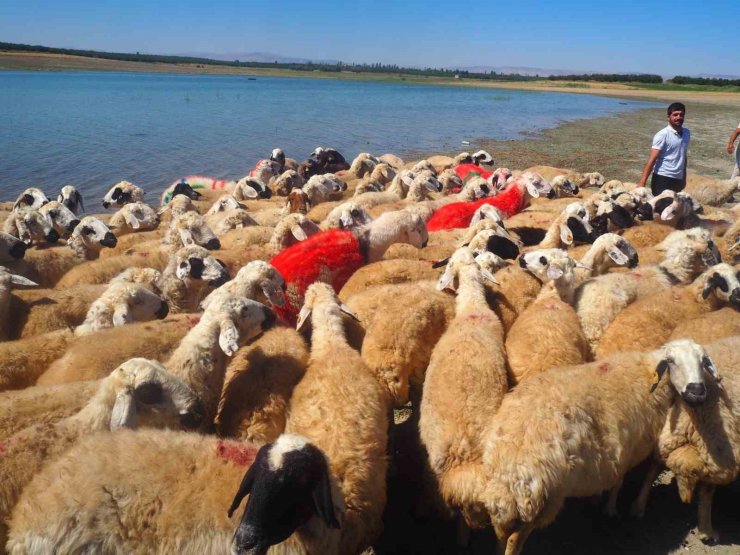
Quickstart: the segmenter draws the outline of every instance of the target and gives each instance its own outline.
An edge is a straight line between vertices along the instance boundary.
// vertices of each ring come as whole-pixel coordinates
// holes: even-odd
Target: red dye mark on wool
[[[608,372],[609,368],[609,364],[605,362],[600,364],[597,367],[597,369],[600,374],[604,374]]]
[[[233,441],[223,440],[218,440],[216,447],[216,455],[220,458],[227,460],[239,466],[249,466],[254,462],[257,452],[257,448],[251,445],[241,443]]]

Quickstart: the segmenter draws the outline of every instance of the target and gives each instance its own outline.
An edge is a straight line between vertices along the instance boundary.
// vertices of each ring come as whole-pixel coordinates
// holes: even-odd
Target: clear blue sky
[[[313,59],[338,59],[349,62],[379,62],[418,66],[523,66],[590,71],[647,72],[665,75],[706,73],[740,75],[738,16],[740,12],[739,1],[698,1],[650,2],[643,0],[550,2],[525,0],[516,2],[389,0],[273,1],[227,0],[0,0],[0,41],[41,44],[49,46],[127,52],[173,54],[193,52],[230,54],[260,51]]]

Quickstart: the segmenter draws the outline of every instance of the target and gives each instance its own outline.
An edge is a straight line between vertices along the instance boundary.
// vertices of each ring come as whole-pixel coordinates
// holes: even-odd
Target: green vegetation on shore
[[[555,86],[575,88],[588,88],[587,83],[606,83],[627,85],[634,88],[658,91],[740,92],[740,80],[712,79],[678,76],[666,82],[658,75],[646,74],[588,74],[553,76],[536,76],[498,73],[494,71],[483,73],[470,72],[466,70],[400,67],[394,64],[346,64],[339,61],[335,64],[319,63],[291,63],[240,61],[223,61],[206,58],[129,53],[117,53],[57,48],[35,45],[0,42],[0,51],[23,54],[53,54],[122,62],[134,62],[154,64],[171,64],[175,66],[188,67],[236,70],[254,69],[263,74],[284,75],[311,75],[316,77],[381,81],[402,81],[435,83],[468,82],[524,82],[531,83],[545,79]]]

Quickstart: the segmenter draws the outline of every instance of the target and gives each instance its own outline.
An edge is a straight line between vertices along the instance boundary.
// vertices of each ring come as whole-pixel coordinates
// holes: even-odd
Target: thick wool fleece
[[[513,184],[497,196],[484,198],[474,202],[462,202],[449,204],[440,208],[427,223],[428,232],[447,229],[468,227],[475,212],[481,205],[488,204],[495,206],[508,218],[521,211],[525,206],[525,197],[518,184]]]
[[[317,281],[328,283],[338,292],[355,272],[366,263],[358,238],[349,231],[327,230],[316,234],[282,251],[269,261],[277,269],[284,278],[287,286],[286,301],[284,307],[276,307],[276,311],[282,319],[294,325],[297,315],[301,308],[304,294],[309,285]]]

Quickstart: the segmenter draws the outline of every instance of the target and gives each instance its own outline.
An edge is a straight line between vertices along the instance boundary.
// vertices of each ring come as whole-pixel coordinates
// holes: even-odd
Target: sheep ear
[[[610,258],[618,265],[622,266],[626,265],[629,261],[628,257],[619,249],[616,246],[612,246],[607,249],[607,253]]]
[[[716,287],[716,283],[714,277],[715,274],[711,276],[707,280],[702,290],[702,298],[707,299],[711,293],[714,288]]]
[[[129,226],[134,229],[139,229],[140,227],[140,223],[138,219],[134,215],[129,212],[128,212],[124,214],[124,218]]]
[[[500,285],[500,283],[490,271],[486,269],[481,269],[481,274],[484,278],[497,285]]]
[[[11,274],[10,280],[13,285],[22,286],[34,287],[38,287],[37,283],[21,275]]]
[[[131,313],[130,308],[127,303],[123,303],[116,306],[112,318],[114,327],[119,327],[132,322],[133,318]]]
[[[305,305],[301,309],[299,313],[296,328],[299,331],[304,325],[311,313],[311,308]]]
[[[110,423],[110,430],[115,431],[124,428],[132,429],[136,427],[137,422],[136,405],[132,391],[128,390],[118,392],[112,411]]]
[[[251,186],[247,184],[243,184],[240,188],[242,195],[246,198],[257,198],[258,194],[256,190]]]
[[[256,460],[246,472],[242,480],[238,490],[227,512],[228,517],[231,518],[234,512],[239,506],[244,497],[250,493],[255,480],[256,470]]]
[[[722,381],[722,379],[714,363],[711,358],[706,354],[702,359],[702,365],[707,372],[713,377],[718,384]]]
[[[529,194],[534,198],[538,198],[540,196],[540,192],[539,191],[532,182],[528,179],[525,180],[525,185]]]
[[[341,214],[340,219],[340,228],[344,228],[348,227],[352,225],[354,221],[352,216],[350,212],[346,211]]]
[[[221,324],[219,338],[219,346],[226,355],[230,357],[234,355],[238,349],[239,333],[233,321],[226,319]]]
[[[454,280],[455,274],[449,267],[443,274],[438,281],[436,288],[439,292],[449,287],[453,290],[455,290],[454,284]]]
[[[330,482],[327,471],[325,471],[312,493],[312,498],[317,515],[321,517],[329,528],[339,529],[340,525],[335,515]]]
[[[661,220],[666,221],[670,220],[674,217],[677,204],[675,201],[672,203],[661,212],[660,216]]]
[[[414,179],[408,175],[410,174],[405,174],[401,176],[401,180],[405,185],[409,186],[412,184],[413,180]]]
[[[359,319],[355,312],[351,309],[345,304],[341,303],[343,304],[340,304],[340,311],[346,314],[356,321],[359,321]]]
[[[194,245],[195,241],[191,232],[189,229],[183,229],[178,229],[179,234],[183,244],[187,246]]]
[[[446,266],[450,259],[450,257],[448,257],[437,261],[432,264],[432,268],[435,269],[440,268]],[[469,244],[467,243],[459,246],[462,246],[460,247],[466,246]]]
[[[563,243],[570,246],[573,242],[573,236],[571,231],[566,224],[560,224],[560,238]]]
[[[84,203],[83,198],[79,191],[75,191],[75,195],[76,199],[80,206],[82,212],[84,213],[85,211]]]
[[[547,270],[547,274],[548,278],[552,280],[556,280],[563,276],[563,270],[559,268],[551,266],[549,266]]]
[[[291,227],[291,232],[295,239],[299,241],[303,241],[307,239],[307,236],[305,232],[301,227],[300,225],[295,225]]]

